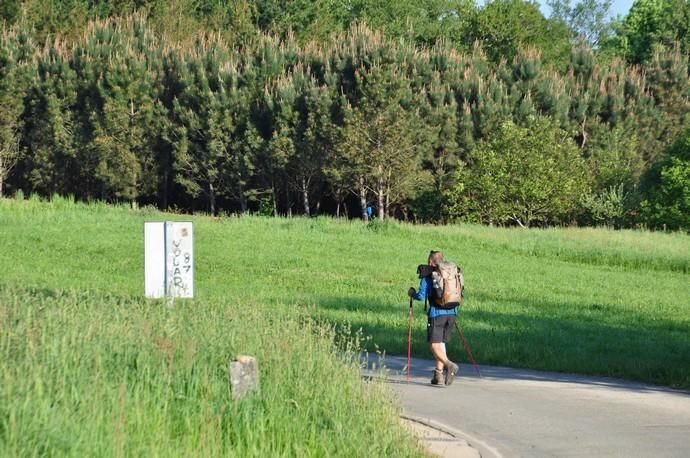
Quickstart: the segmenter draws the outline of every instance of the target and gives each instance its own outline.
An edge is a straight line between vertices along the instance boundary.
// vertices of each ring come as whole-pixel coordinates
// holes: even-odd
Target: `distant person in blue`
[[[372,217],[373,210],[371,206],[368,206],[366,210],[368,218],[369,219],[373,218]]]
[[[411,287],[408,291],[408,295],[413,299],[419,301],[429,300],[427,331],[427,339],[430,344],[431,351],[436,360],[436,364],[431,381],[431,385],[438,385],[442,383],[446,385],[452,384],[459,366],[447,358],[445,343],[449,341],[457,318],[457,308],[446,309],[435,306],[435,291],[433,287],[432,274],[444,260],[443,253],[439,251],[431,251],[426,266],[422,265],[418,268],[420,278],[419,291]]]

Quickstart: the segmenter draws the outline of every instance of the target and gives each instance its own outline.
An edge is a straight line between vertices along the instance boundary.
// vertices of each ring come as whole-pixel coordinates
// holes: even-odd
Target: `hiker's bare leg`
[[[431,350],[436,360],[436,369],[443,370],[448,360],[446,353],[445,344],[446,343],[440,342],[438,343],[431,343]]]

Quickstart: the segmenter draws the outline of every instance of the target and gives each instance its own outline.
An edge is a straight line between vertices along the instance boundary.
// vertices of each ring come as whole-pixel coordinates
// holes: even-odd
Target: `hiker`
[[[427,265],[421,265],[417,268],[420,279],[419,292],[412,288],[408,289],[408,296],[415,300],[422,301],[429,300],[427,331],[427,338],[436,361],[436,365],[431,381],[431,385],[440,385],[442,381],[446,385],[451,385],[460,367],[447,358],[445,343],[449,341],[457,315],[457,308],[460,304],[464,282],[456,264],[444,261],[443,253],[439,251],[431,251],[428,258]]]

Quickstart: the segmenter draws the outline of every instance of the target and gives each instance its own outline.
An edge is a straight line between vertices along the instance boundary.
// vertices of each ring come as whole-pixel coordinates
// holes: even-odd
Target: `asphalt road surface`
[[[406,377],[406,357],[387,357],[383,360],[370,360],[364,375],[371,377],[383,376],[398,395],[405,415],[412,419],[452,432],[466,441],[484,457],[567,457],[571,456],[622,457],[690,457],[690,392],[672,390],[667,388],[612,379],[485,366],[480,366],[480,378],[471,364],[463,364],[453,384],[447,387],[436,387],[429,384],[433,361],[412,359],[410,381]]]

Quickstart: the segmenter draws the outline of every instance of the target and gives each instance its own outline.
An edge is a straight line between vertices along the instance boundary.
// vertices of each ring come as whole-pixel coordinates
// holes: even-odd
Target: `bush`
[[[455,187],[447,194],[449,204],[447,210],[450,218],[484,223],[529,225],[538,224],[552,224],[564,221],[573,211],[587,184],[585,166],[577,146],[567,133],[547,118],[532,118],[526,127],[517,126],[511,122],[504,123],[496,134],[470,152],[468,166],[459,171]]]
[[[643,178],[641,185],[641,220],[650,227],[659,228],[690,230],[690,129],[688,129],[660,159],[657,163],[652,166]]]
[[[582,195],[579,204],[582,213],[580,217],[581,221],[587,224],[611,226],[620,227],[625,213],[625,203],[626,195],[623,189],[623,185],[613,186],[599,193],[588,192]]]

